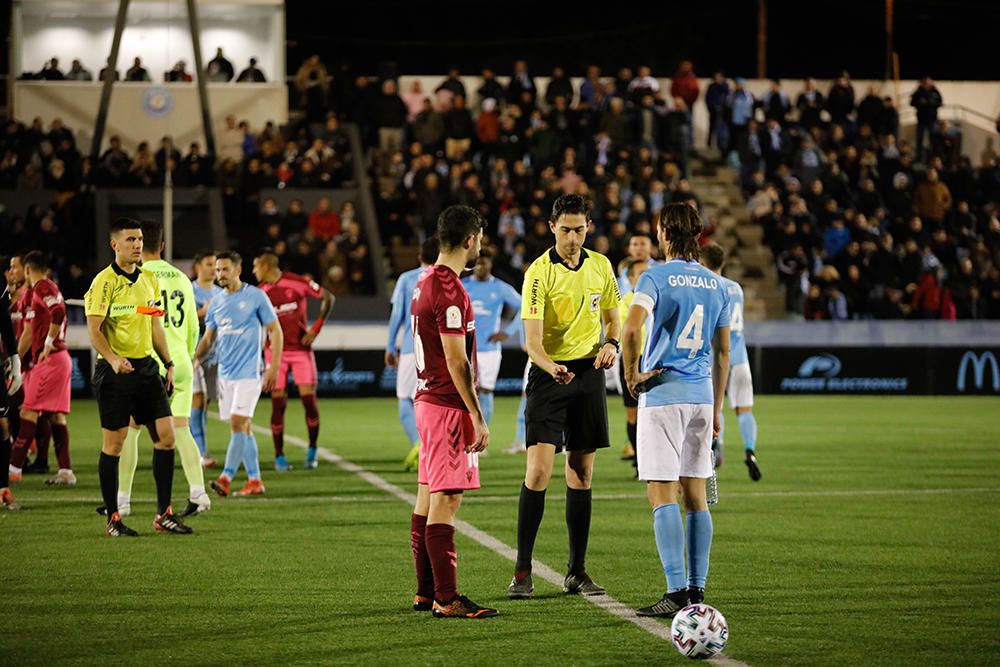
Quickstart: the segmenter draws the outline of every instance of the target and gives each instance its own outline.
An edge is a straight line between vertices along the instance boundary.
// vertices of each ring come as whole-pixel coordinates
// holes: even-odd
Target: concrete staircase
[[[752,222],[739,186],[738,172],[723,163],[717,151],[701,149],[698,157],[691,160],[689,182],[701,201],[705,216],[718,227],[713,239],[726,249],[728,258],[723,274],[743,285],[745,297],[745,320],[783,319],[788,317],[785,307],[784,291],[779,283],[774,258],[770,249],[763,245],[763,227]]]

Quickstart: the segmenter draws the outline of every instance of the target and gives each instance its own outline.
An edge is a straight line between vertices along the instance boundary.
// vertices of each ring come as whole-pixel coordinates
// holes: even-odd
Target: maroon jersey
[[[307,331],[306,297],[322,299],[322,290],[317,283],[302,276],[288,272],[283,272],[275,283],[262,282],[259,286],[267,295],[277,314],[283,334],[283,351],[298,351],[310,348],[302,344],[302,337]]]
[[[51,279],[44,279],[37,282],[30,291],[31,296],[29,305],[25,313],[25,322],[31,322],[32,328],[31,357],[37,360],[44,348],[51,324],[58,326],[59,330],[53,341],[54,351],[66,350],[65,336],[66,332],[66,311],[63,297],[57,285]]]
[[[435,265],[426,270],[419,279],[414,290],[411,308],[412,326],[414,338],[414,353],[418,376],[415,401],[424,401],[445,407],[467,410],[464,402],[452,380],[447,365],[440,335],[464,336],[467,354],[472,366],[472,378],[478,378],[475,336],[475,317],[470,298],[455,272],[445,266]]]

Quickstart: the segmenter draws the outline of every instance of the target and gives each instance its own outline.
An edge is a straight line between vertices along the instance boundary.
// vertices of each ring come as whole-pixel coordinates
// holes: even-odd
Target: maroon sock
[[[428,554],[432,567],[435,588],[434,597],[439,604],[449,604],[457,595],[457,564],[454,540],[454,527],[446,524],[431,524],[426,526],[426,535],[425,540]]]
[[[274,446],[276,456],[283,456],[283,451],[284,414],[287,403],[287,397],[283,396],[277,397],[272,395],[272,410],[270,423]]]
[[[319,415],[317,401],[315,394],[309,394],[301,397],[305,412],[310,448],[316,448],[319,431]]]
[[[39,414],[36,426],[35,438],[36,446],[36,455],[35,462],[41,465],[47,465],[51,438],[52,437],[51,420],[49,414]]]
[[[11,454],[10,465],[16,468],[23,468],[27,453],[28,447],[34,438],[36,430],[36,423],[22,418],[20,425],[17,438],[14,444]]]
[[[411,548],[413,556],[417,580],[417,595],[430,599],[434,596],[435,592],[433,571],[426,544],[426,537],[427,517],[413,513],[411,517]]]
[[[72,468],[70,454],[70,448],[68,428],[66,424],[52,424],[52,434],[58,465],[60,469],[71,470]]]

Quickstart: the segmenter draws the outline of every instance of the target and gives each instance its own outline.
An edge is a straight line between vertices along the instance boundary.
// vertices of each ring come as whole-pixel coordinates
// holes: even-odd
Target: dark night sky
[[[488,64],[506,75],[515,56],[528,58],[533,73],[546,75],[554,64],[563,64],[572,75],[581,75],[586,64],[599,64],[608,72],[622,65],[650,64],[657,75],[669,75],[680,58],[690,57],[701,75],[721,66],[731,75],[755,75],[757,1],[732,2],[661,2],[653,7],[634,11],[622,4],[602,3],[602,10],[582,9],[583,4],[527,2],[399,2],[394,0],[357,3],[288,0],[287,9],[288,68],[292,73],[309,53],[319,53],[329,67],[347,61],[358,73],[384,73],[384,63],[395,63],[398,74],[441,73],[452,63],[470,75]],[[885,72],[884,4],[879,0],[853,2],[829,0],[768,0],[768,76],[786,78],[832,78],[841,67],[849,70],[853,78],[881,78]],[[915,78],[926,72],[938,79],[1000,79],[996,45],[1000,30],[1000,0],[896,0],[895,31],[903,78]]]

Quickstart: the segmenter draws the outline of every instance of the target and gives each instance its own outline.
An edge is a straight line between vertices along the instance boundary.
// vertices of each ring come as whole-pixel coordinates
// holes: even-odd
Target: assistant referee
[[[591,202],[580,195],[564,195],[555,200],[549,223],[556,245],[532,263],[525,276],[522,305],[526,344],[531,363],[527,384],[526,423],[527,468],[519,502],[516,568],[507,593],[513,599],[530,597],[533,591],[531,572],[533,546],[544,511],[545,494],[557,452],[567,449],[565,472],[567,487],[566,518],[569,536],[569,563],[563,591],[587,595],[604,594],[604,589],[593,582],[584,569],[591,517],[591,481],[596,449],[609,447],[608,422],[604,370],[613,366],[619,350],[619,306],[621,298],[611,263],[605,256],[583,248],[590,219]]]
[[[143,245],[141,222],[121,217],[111,225],[110,244],[115,254],[115,260],[95,277],[85,297],[88,332],[92,345],[99,355],[93,381],[99,409],[102,432],[102,450],[99,462],[99,477],[108,520],[106,534],[113,537],[136,536],[136,532],[123,523],[117,507],[120,453],[131,421],[146,426],[154,443],[153,470],[157,493],[157,514],[154,520],[154,530],[184,534],[194,532],[174,516],[170,506],[174,468],[174,431],[168,395],[173,386],[173,369],[161,320],[164,313],[161,294],[155,274],[139,267]],[[161,380],[158,365],[152,356],[154,349],[164,364],[167,376]]]

